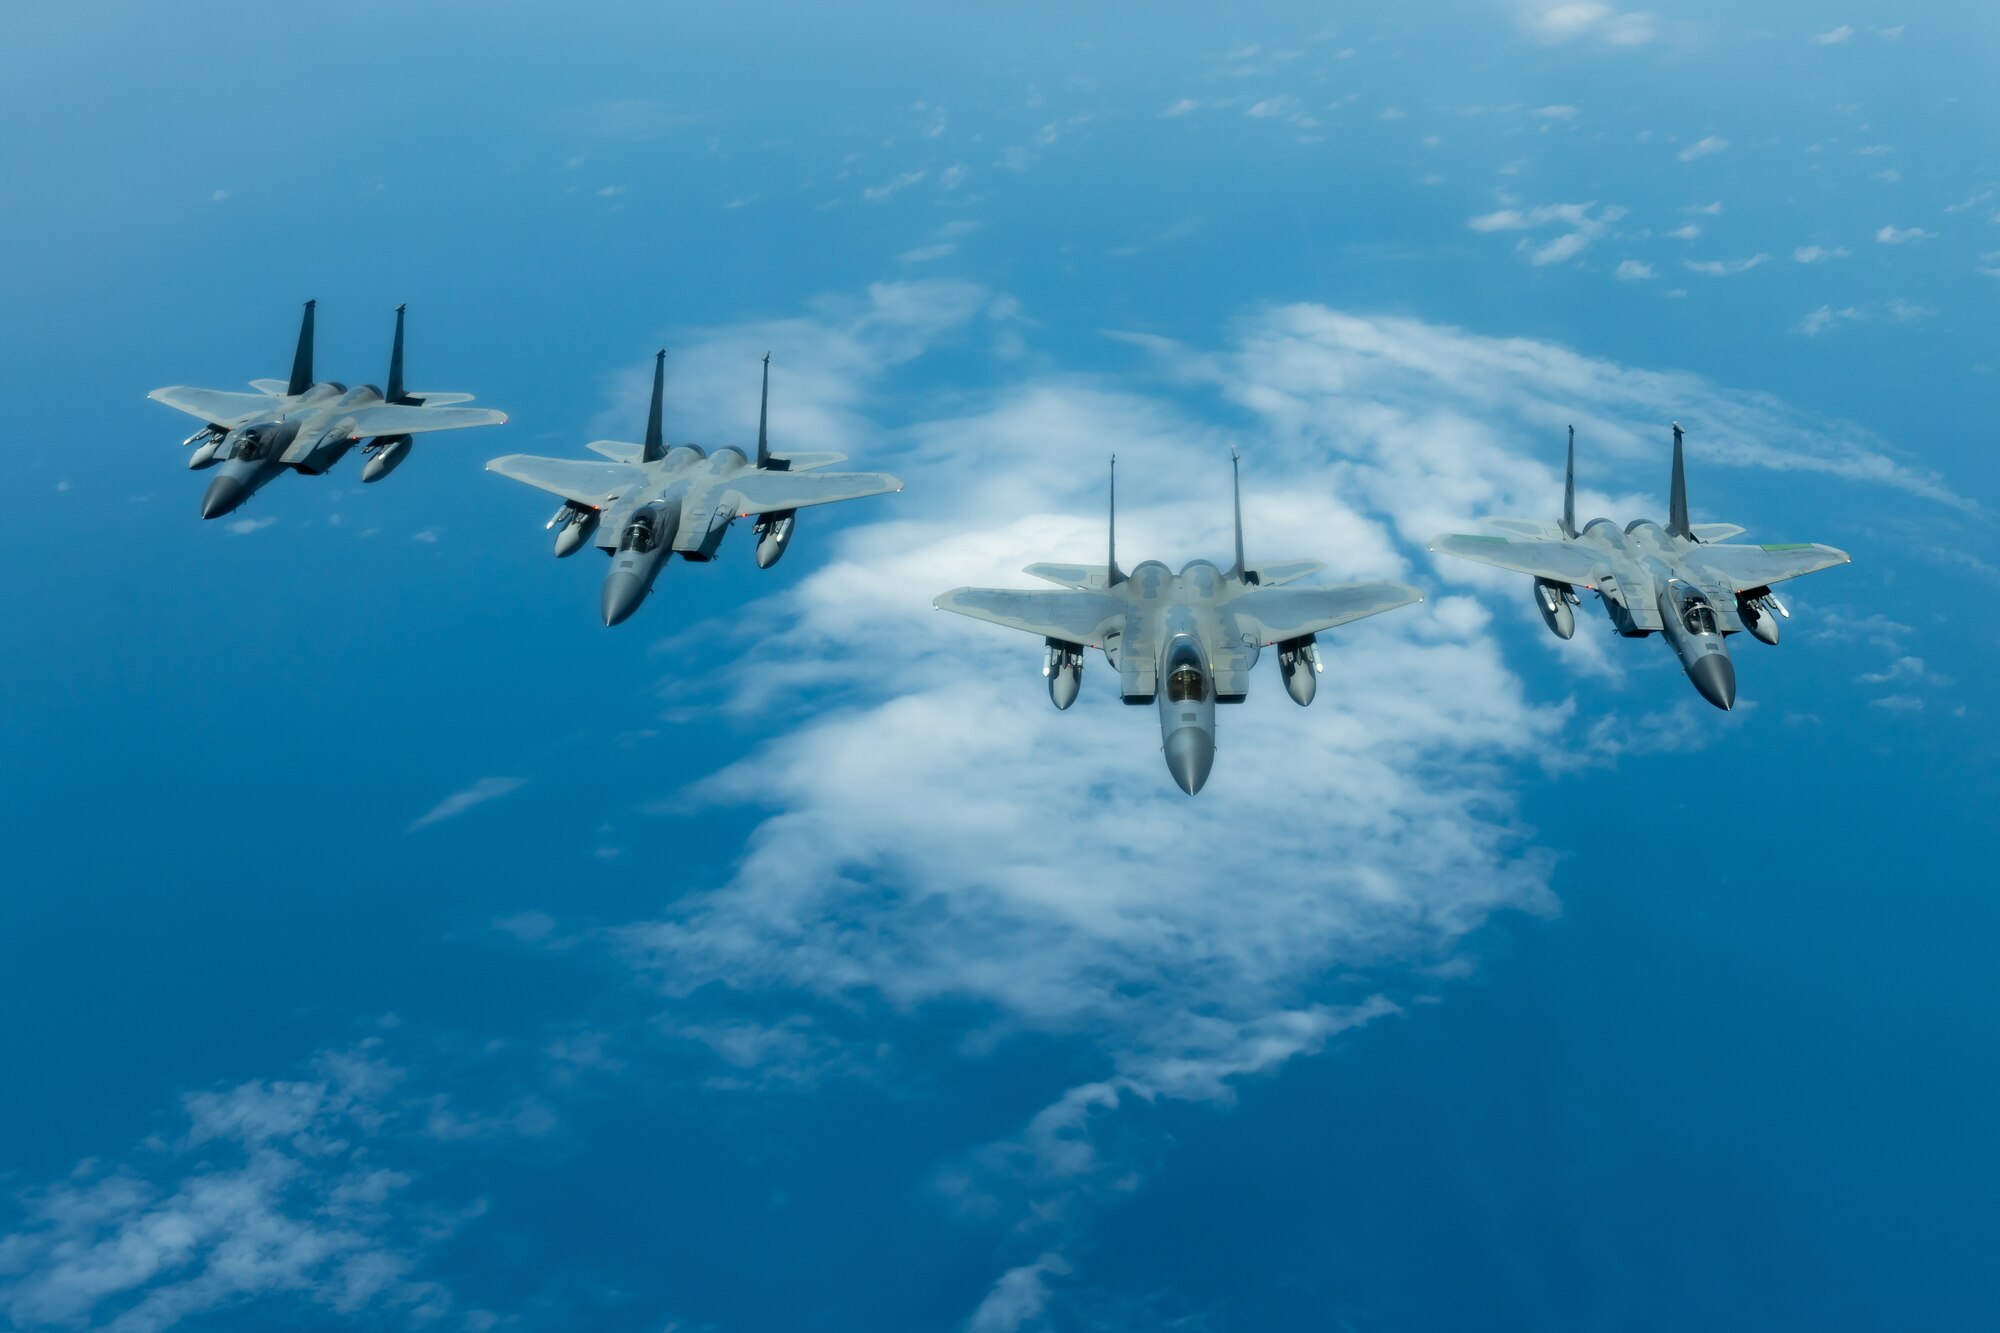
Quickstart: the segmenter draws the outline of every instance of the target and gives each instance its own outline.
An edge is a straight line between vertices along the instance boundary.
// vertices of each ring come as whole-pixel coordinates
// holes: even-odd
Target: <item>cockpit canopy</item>
[[[656,517],[651,510],[641,510],[627,526],[621,536],[619,550],[643,554],[653,549],[657,542]]]
[[[1677,581],[1669,584],[1669,590],[1674,602],[1677,615],[1688,634],[1713,635],[1718,632],[1717,620],[1712,605],[1700,591],[1685,583]]]
[[[1207,676],[1199,667],[1191,664],[1183,664],[1174,668],[1169,675],[1167,685],[1168,700],[1173,703],[1188,702],[1201,702],[1207,698]]]

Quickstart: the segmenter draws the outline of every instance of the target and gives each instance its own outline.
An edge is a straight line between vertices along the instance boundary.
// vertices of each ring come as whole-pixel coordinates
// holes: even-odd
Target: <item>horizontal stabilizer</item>
[[[617,462],[635,464],[641,463],[645,445],[638,443],[602,440],[588,443],[585,447],[589,450]]]
[[[624,494],[644,484],[647,474],[641,467],[619,463],[509,455],[491,460],[486,466],[488,470],[592,508],[601,509]]]
[[[1489,565],[1573,585],[1594,586],[1597,580],[1597,557],[1589,550],[1562,539],[1512,539],[1480,535],[1448,534],[1433,538],[1429,545],[1431,550]]]
[[[506,423],[506,414],[495,409],[477,408],[439,408],[394,404],[383,404],[355,409],[352,414],[354,433],[358,436],[378,436],[403,435]]]
[[[812,471],[846,461],[848,455],[830,451],[810,451],[770,455],[773,469],[794,472]]]
[[[1035,635],[1082,646],[1100,646],[1104,626],[1122,623],[1128,609],[1122,601],[1105,593],[1082,591],[1018,590],[962,587],[937,596],[933,602],[938,608]]]
[[[1110,587],[1109,570],[1104,566],[1043,562],[1025,566],[1024,573],[1064,587],[1090,591],[1102,591]]]
[[[903,484],[899,478],[884,473],[812,473],[798,474],[747,469],[730,477],[727,483],[739,515],[744,516],[789,510],[901,491]]]
[[[1227,604],[1227,611],[1244,629],[1253,631],[1264,646],[1314,634],[1423,600],[1423,592],[1411,586],[1391,581],[1340,585],[1256,589],[1237,596]]]
[[[151,399],[213,424],[230,428],[271,417],[276,407],[271,397],[264,394],[241,393],[182,386],[172,386],[151,391],[147,396]]]
[[[1495,530],[1514,536],[1538,539],[1561,540],[1565,535],[1559,522],[1552,521],[1508,518],[1486,518],[1479,520],[1485,525]]]
[[[1296,561],[1276,562],[1248,567],[1244,572],[1244,581],[1255,586],[1274,587],[1290,583],[1325,569],[1323,562],[1300,560]]]

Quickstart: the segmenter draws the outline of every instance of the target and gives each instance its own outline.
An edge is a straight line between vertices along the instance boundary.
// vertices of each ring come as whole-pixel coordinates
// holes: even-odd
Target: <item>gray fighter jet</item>
[[[1435,551],[1535,576],[1535,602],[1550,630],[1565,641],[1573,635],[1578,586],[1597,592],[1616,632],[1631,639],[1662,633],[1701,695],[1718,708],[1730,710],[1736,697],[1736,678],[1724,636],[1746,629],[1766,645],[1779,642],[1779,618],[1791,615],[1771,588],[1778,582],[1850,562],[1848,553],[1822,544],[1721,545],[1745,530],[1733,524],[1690,524],[1685,483],[1682,427],[1674,423],[1669,521],[1664,528],[1650,520],[1635,520],[1621,529],[1611,520],[1597,517],[1579,531],[1576,524],[1574,428],[1570,432],[1563,515],[1559,522],[1494,518],[1482,521],[1508,536],[1440,535],[1429,544]]]
[[[1058,709],[1067,709],[1077,697],[1086,646],[1098,647],[1120,675],[1120,696],[1130,706],[1157,702],[1165,761],[1176,783],[1191,796],[1202,789],[1214,758],[1215,705],[1243,702],[1261,648],[1276,644],[1279,667],[1290,696],[1302,706],[1312,702],[1320,669],[1316,635],[1340,625],[1423,600],[1420,590],[1393,582],[1284,587],[1325,567],[1316,561],[1293,561],[1252,566],[1245,563],[1236,452],[1231,450],[1235,501],[1235,563],[1227,572],[1204,560],[1191,561],[1177,575],[1158,561],[1145,561],[1126,574],[1118,565],[1115,550],[1115,463],[1113,459],[1109,552],[1106,567],[1043,563],[1026,566],[1025,573],[1064,586],[1065,591],[957,588],[934,599],[937,607],[1044,637],[1049,695]]]
[[[336,381],[316,382],[313,377],[314,301],[307,301],[289,381],[251,380],[255,394],[176,386],[153,390],[148,397],[203,420],[206,424],[182,443],[196,448],[188,463],[191,470],[219,468],[202,501],[201,516],[210,520],[230,513],[277,475],[289,469],[310,475],[323,474],[365,436],[363,482],[374,482],[389,474],[408,456],[416,433],[504,423],[507,415],[491,409],[450,407],[471,400],[470,393],[408,393],[403,379],[404,307],[398,306],[387,389],[364,384],[351,389]]]
[[[775,564],[788,547],[799,508],[901,491],[901,480],[883,473],[817,473],[846,456],[829,452],[772,453],[767,442],[769,358],[766,354],[755,460],[728,446],[710,454],[690,443],[667,448],[662,429],[664,349],[657,354],[649,418],[643,443],[596,441],[585,446],[610,461],[599,462],[510,455],[489,461],[487,469],[562,497],[565,502],[545,526],[557,530],[553,554],[565,558],[591,539],[613,559],[600,596],[604,624],[618,624],[634,614],[673,553],[691,561],[711,561],[729,525],[738,518],[755,517],[756,563],[762,569]]]

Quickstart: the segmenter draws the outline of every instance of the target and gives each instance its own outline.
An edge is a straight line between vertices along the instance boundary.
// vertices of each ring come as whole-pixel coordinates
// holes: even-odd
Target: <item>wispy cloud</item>
[[[863,188],[863,198],[870,201],[878,201],[889,197],[921,182],[927,174],[921,170],[902,173],[879,185]]]
[[[1848,257],[1850,253],[1845,247],[1825,247],[1815,244],[1798,247],[1793,252],[1794,261],[1804,264],[1815,264],[1834,259]]]
[[[1592,39],[1614,47],[1639,46],[1653,41],[1658,36],[1658,20],[1647,11],[1619,11],[1597,0],[1522,0],[1517,9],[1518,22],[1531,39],[1547,44],[1561,44],[1582,39]]]
[[[1729,140],[1715,135],[1709,135],[1682,149],[1677,155],[1678,161],[1689,162],[1724,151],[1729,145]]]
[[[1748,271],[1768,262],[1770,256],[1764,252],[1743,259],[1727,260],[1682,260],[1683,267],[1689,271],[1707,276],[1719,277],[1732,276]]]
[[[1560,223],[1570,230],[1547,242],[1536,244],[1523,239],[1516,248],[1527,253],[1531,264],[1539,266],[1564,261],[1582,253],[1614,223],[1625,216],[1627,210],[1617,205],[1598,206],[1596,201],[1537,206],[1526,210],[1508,207],[1470,218],[1467,225],[1477,232],[1524,231]]]
[[[1883,244],[1898,245],[1934,238],[1936,234],[1920,227],[1899,228],[1891,224],[1886,224],[1875,233],[1875,240]]]
[[[412,832],[460,815],[482,804],[510,795],[525,785],[527,779],[508,777],[488,777],[480,779],[468,787],[446,797],[430,810],[409,824],[406,831]]]
[[[1647,281],[1656,279],[1658,274],[1651,264],[1631,259],[1626,259],[1620,263],[1615,271],[1615,277],[1624,281]]]
[[[234,535],[249,535],[274,525],[278,520],[273,515],[254,518],[246,518],[234,520],[227,524],[227,531]]]
[[[1845,44],[1855,35],[1855,27],[1843,24],[1821,33],[1812,35],[1809,39],[1814,44],[1826,45]]]

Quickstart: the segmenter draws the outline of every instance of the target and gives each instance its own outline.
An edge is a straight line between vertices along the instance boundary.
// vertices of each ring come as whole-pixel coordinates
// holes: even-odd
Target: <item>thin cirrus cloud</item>
[[[1550,240],[1536,243],[1524,236],[1515,248],[1527,255],[1531,265],[1540,266],[1567,261],[1582,253],[1616,222],[1625,216],[1627,210],[1618,204],[1601,207],[1594,201],[1537,206],[1525,210],[1509,206],[1468,219],[1468,227],[1477,232],[1535,231],[1553,224],[1568,228]]]
[[[1766,252],[1740,259],[1726,260],[1682,260],[1683,267],[1691,272],[1712,277],[1734,276],[1758,267],[1769,261],[1770,257]]]
[[[1597,0],[1527,0],[1517,8],[1517,22],[1532,40],[1551,45],[1561,44],[1584,39],[1595,40],[1614,47],[1632,47],[1649,43],[1658,37],[1658,19],[1647,11],[1620,11]]]
[[[1708,135],[1679,151],[1677,157],[1680,162],[1689,162],[1724,151],[1729,145],[1729,140],[1715,135]]]
[[[459,791],[450,794],[408,825],[406,831],[412,832],[461,815],[480,805],[510,795],[525,785],[527,779],[511,777],[486,777]]]
[[[1886,224],[1875,233],[1874,239],[1880,243],[1891,245],[1899,245],[1934,238],[1936,233],[1920,227],[1899,228],[1891,224]]]

